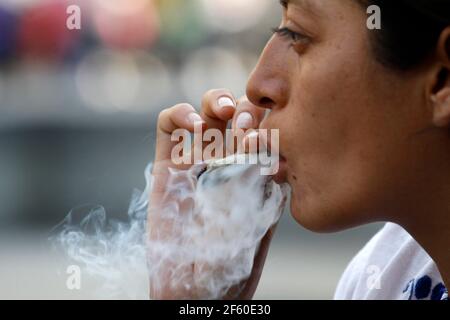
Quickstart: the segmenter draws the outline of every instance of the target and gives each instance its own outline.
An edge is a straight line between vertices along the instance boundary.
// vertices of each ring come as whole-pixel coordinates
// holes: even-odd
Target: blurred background
[[[198,107],[202,94],[212,88],[230,88],[237,98],[245,93],[246,81],[274,27],[279,25],[281,10],[277,0],[7,0],[0,1],[0,299],[94,299],[92,286],[85,282],[80,290],[69,290],[66,286],[66,260],[52,249],[47,239],[51,231],[73,208],[88,205],[103,205],[109,217],[125,218],[133,188],[144,189],[144,168],[153,158],[155,122],[159,111],[180,102],[188,102]],[[381,226],[376,224],[331,235],[317,235],[300,228],[287,212],[283,217],[272,246],[255,299],[331,299],[340,275],[351,258]],[[72,18],[78,7],[81,13],[80,30]]]

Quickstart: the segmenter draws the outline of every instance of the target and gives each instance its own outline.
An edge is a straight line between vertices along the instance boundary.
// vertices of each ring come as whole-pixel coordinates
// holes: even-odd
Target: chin
[[[322,205],[306,205],[308,201],[304,200],[300,201],[293,196],[292,195],[290,206],[291,215],[300,225],[310,231],[317,233],[330,233],[342,231],[356,226],[357,224],[349,223],[347,215],[326,208]]]

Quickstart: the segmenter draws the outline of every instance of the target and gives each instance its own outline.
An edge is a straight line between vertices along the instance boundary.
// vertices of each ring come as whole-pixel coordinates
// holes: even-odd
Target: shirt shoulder
[[[352,260],[344,272],[338,284],[334,298],[339,300],[346,299],[432,299],[440,300],[446,297],[446,289],[435,263],[420,245],[401,227],[392,223],[386,223],[384,227],[368,242]]]

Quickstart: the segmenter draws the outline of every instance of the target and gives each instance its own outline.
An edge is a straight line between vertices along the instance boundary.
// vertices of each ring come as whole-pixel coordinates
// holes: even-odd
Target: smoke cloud
[[[288,190],[286,185],[278,185],[268,176],[260,175],[261,165],[250,161],[244,164],[235,157],[249,157],[249,155],[236,155],[228,158],[195,165],[188,170],[170,170],[165,190],[158,204],[148,204],[154,178],[151,174],[152,164],[145,169],[146,186],[144,192],[134,191],[128,212],[128,222],[108,221],[104,207],[94,207],[81,218],[74,209],[57,228],[52,240],[68,257],[72,263],[81,266],[82,273],[94,277],[100,284],[96,293],[98,298],[113,298],[124,296],[134,299],[149,297],[149,287],[154,293],[164,289],[179,290],[181,298],[190,297],[205,299],[217,299],[224,296],[227,291],[249,277],[253,266],[253,261],[261,240],[270,228],[278,222],[284,207]]]

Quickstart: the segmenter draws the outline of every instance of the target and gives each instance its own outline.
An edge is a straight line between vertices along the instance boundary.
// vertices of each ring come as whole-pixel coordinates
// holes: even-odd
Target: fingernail
[[[218,104],[220,108],[227,107],[235,107],[235,103],[234,102],[231,98],[225,96],[218,99]]]
[[[187,118],[190,123],[195,124],[200,122],[204,122],[200,115],[199,115],[196,113],[190,113]]]
[[[253,131],[249,133],[246,137],[247,139],[251,139],[256,138],[260,135],[259,134],[257,131]]]
[[[242,129],[247,129],[252,127],[253,125],[253,116],[248,112],[242,112],[238,117],[236,121],[236,124],[237,128]]]
[[[243,140],[245,145],[246,144],[249,143],[251,139],[258,139],[259,137],[259,133],[257,131],[253,131],[251,132],[245,136]]]

